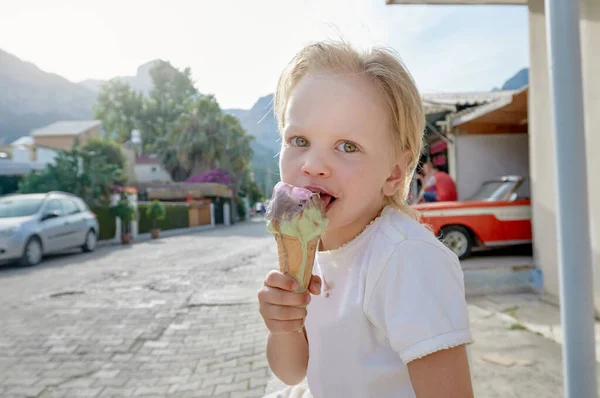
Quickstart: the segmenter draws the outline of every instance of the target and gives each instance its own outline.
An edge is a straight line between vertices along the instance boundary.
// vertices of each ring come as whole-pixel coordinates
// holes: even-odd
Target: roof
[[[423,108],[426,115],[430,115],[438,113],[447,112],[452,112],[456,110],[455,106],[451,105],[443,104],[432,103],[424,100],[423,103]]]
[[[505,98],[511,98],[516,91],[514,90],[498,90],[500,91],[478,92],[469,92],[447,93],[426,93],[422,95],[424,103],[441,105],[468,106],[479,105]]]
[[[71,135],[76,136],[90,129],[101,125],[101,120],[92,120],[90,121],[59,121],[41,128],[32,131],[30,135],[34,137],[39,136],[54,136]]]
[[[483,131],[481,126],[485,124],[490,125],[505,125],[520,126],[526,130],[528,115],[528,85],[518,90],[513,91],[511,96],[498,98],[497,100],[481,105],[468,108],[455,113],[449,117],[450,127],[461,126],[461,129],[468,131],[471,124],[477,125],[476,129]]]
[[[32,146],[34,143],[34,138],[30,136],[23,136],[14,141],[10,144],[12,147],[25,146]]]
[[[386,0],[386,4],[390,5],[397,4],[415,4],[448,5],[495,5],[528,5],[527,0]]]
[[[488,103],[462,110],[452,115],[451,120],[453,126],[463,124],[494,111],[502,109],[504,107],[513,103],[515,98],[523,96],[527,99],[528,85],[518,90],[510,91],[511,95],[502,97]],[[525,110],[526,106],[527,103],[525,101]]]
[[[160,164],[161,162],[160,158],[156,155],[143,155],[136,158],[136,164]]]

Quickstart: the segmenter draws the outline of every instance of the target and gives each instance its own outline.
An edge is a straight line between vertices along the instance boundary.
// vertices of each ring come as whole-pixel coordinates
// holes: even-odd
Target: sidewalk
[[[474,391],[475,397],[498,398],[563,397],[563,390],[561,349],[562,335],[560,324],[559,308],[533,293],[504,295],[486,295],[468,298],[471,325],[475,343],[469,347]],[[270,393],[285,388],[274,376],[268,384],[266,392]],[[596,340],[600,341],[600,323],[596,323]]]
[[[227,227],[221,224],[215,226],[209,225],[204,225],[195,227],[187,228],[182,228],[160,231],[159,238],[162,238],[174,236],[192,234],[198,232],[209,230],[217,229]],[[97,247],[101,247],[117,245],[121,245],[119,238],[112,238],[114,239],[101,240],[97,242]],[[151,233],[140,233],[133,239],[132,244],[146,241],[151,240]]]

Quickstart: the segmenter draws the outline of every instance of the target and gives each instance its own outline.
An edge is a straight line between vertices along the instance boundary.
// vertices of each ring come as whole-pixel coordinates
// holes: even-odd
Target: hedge
[[[111,207],[105,206],[89,206],[91,211],[96,214],[97,220],[99,224],[100,233],[99,240],[105,240],[114,238],[116,234],[116,219],[112,213]]]
[[[164,219],[156,222],[156,226],[161,230],[167,230],[183,228],[189,228],[189,211],[188,206],[182,205],[172,205],[162,202],[165,205],[166,215]],[[146,212],[150,204],[138,204],[138,233],[146,233],[153,229],[152,220],[147,217]]]

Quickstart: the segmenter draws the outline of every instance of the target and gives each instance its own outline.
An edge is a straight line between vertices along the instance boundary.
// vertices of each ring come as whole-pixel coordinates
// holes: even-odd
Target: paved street
[[[251,222],[230,227],[142,242],[129,247],[118,246],[102,247],[92,254],[71,253],[53,256],[33,268],[0,267],[0,398],[100,397],[258,397],[283,387],[270,373],[265,356],[266,331],[257,310],[256,293],[266,272],[276,264],[275,244],[261,222]],[[561,397],[562,373],[558,309],[530,294],[489,295],[469,297],[469,307],[475,344],[470,348],[475,392],[477,397]],[[475,258],[469,265],[490,262]]]
[[[257,310],[256,293],[266,272],[274,265],[275,248],[262,223],[245,223],[226,228],[138,243],[130,247],[115,246],[98,248],[93,254],[64,254],[51,257],[39,266],[31,268],[4,267],[0,269],[0,397],[163,397],[262,397],[270,374],[264,355],[265,330]]]

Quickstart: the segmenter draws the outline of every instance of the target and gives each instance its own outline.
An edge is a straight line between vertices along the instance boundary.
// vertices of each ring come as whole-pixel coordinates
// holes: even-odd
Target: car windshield
[[[509,191],[513,190],[516,183],[513,181],[490,181],[483,184],[477,192],[470,198],[467,200],[474,201],[496,201],[501,200],[506,197],[506,195]]]
[[[44,199],[35,198],[11,197],[9,198],[0,199],[0,218],[24,217],[33,215],[38,211]]]

